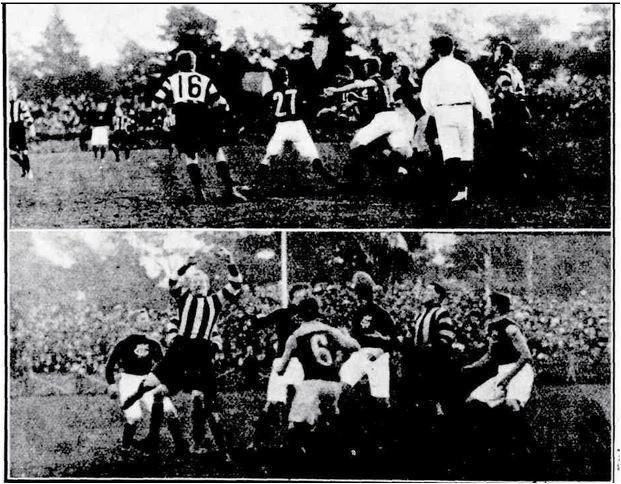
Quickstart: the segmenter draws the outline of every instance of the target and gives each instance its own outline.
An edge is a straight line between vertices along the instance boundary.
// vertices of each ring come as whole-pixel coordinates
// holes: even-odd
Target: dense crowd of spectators
[[[174,315],[174,310],[161,311],[117,306],[105,312],[86,303],[68,307],[46,307],[34,305],[27,312],[13,321],[11,331],[11,372],[18,378],[33,374],[61,374],[101,376],[109,352],[119,340],[135,331],[156,332]],[[609,301],[584,293],[579,298],[564,301],[549,297],[535,297],[528,300],[515,298],[513,316],[524,330],[534,357],[539,381],[554,383],[608,383],[610,376],[610,340]],[[257,317],[269,313],[279,306],[278,286],[270,285],[247,288],[240,300],[226,311],[213,335],[215,367],[221,381],[240,387],[254,387],[268,372],[276,348],[273,328],[258,328],[254,323]],[[457,336],[454,347],[457,359],[470,363],[486,350],[485,305],[483,296],[471,292],[454,290],[445,303],[454,322]],[[420,307],[420,284],[410,280],[392,284],[379,295],[378,302],[387,309],[395,321],[398,337],[402,342]],[[314,292],[320,303],[323,316],[330,325],[348,328],[357,302],[352,291],[341,284],[315,284]]]

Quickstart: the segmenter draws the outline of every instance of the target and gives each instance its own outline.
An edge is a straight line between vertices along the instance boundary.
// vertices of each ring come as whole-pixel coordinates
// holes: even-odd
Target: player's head
[[[504,41],[501,41],[497,46],[494,53],[494,61],[499,64],[502,64],[513,60],[515,54],[515,50],[511,45]]]
[[[281,66],[277,68],[272,75],[273,83],[274,87],[278,89],[285,87],[289,85],[289,75],[288,71],[286,67]]]
[[[439,56],[444,57],[448,56],[452,54],[454,49],[454,44],[453,40],[450,36],[446,35],[442,35],[431,40],[430,44],[433,52]]]
[[[17,86],[13,81],[9,81],[8,86],[8,92],[9,100],[15,101],[18,97],[18,91]]]
[[[431,282],[425,286],[422,299],[425,304],[438,304],[444,300],[447,296],[446,288],[440,284],[436,282]]]
[[[350,83],[354,80],[354,76],[353,71],[350,66],[343,66],[342,70],[336,74],[336,83],[339,87]]]
[[[170,322],[166,324],[164,329],[162,343],[164,346],[169,347],[173,340],[178,334],[178,328],[179,322],[177,318],[172,318]]]
[[[294,284],[291,288],[289,292],[289,300],[290,304],[298,306],[297,305],[304,299],[310,296],[312,292],[310,285],[301,283],[297,283],[299,284]]]
[[[378,58],[374,57],[369,57],[371,58],[366,59],[364,63],[364,71],[367,78],[380,73],[380,62]]]
[[[374,281],[371,276],[367,273],[362,271],[358,271],[353,276],[351,285],[353,288],[357,296],[364,301],[369,301],[373,299],[374,295],[374,291],[376,286]]]
[[[196,55],[194,52],[187,50],[182,50],[177,53],[175,60],[178,70],[186,72],[193,71],[196,69]]]
[[[500,315],[505,314],[509,312],[511,308],[511,300],[509,296],[505,294],[498,292],[492,292],[490,296],[490,308],[493,315]]]
[[[187,271],[185,275],[187,285],[191,292],[199,295],[206,296],[208,292],[210,287],[210,283],[209,276],[202,270],[192,265]]]
[[[299,303],[298,308],[298,314],[303,322],[309,322],[314,320],[319,317],[319,305],[317,299],[313,297],[306,297]]]

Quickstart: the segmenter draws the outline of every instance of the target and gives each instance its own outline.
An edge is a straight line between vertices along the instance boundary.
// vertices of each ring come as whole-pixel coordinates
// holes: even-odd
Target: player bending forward
[[[195,267],[196,262],[191,260],[178,270],[177,275],[170,278],[170,292],[177,302],[179,313],[179,321],[178,334],[172,341],[169,349],[163,358],[141,384],[133,399],[139,398],[146,392],[155,388],[167,394],[174,394],[181,390],[190,390],[192,397],[192,432],[193,442],[190,452],[203,455],[208,450],[204,447],[205,429],[205,419],[209,424],[216,444],[226,460],[230,460],[226,447],[226,442],[220,424],[221,417],[216,407],[215,382],[212,365],[213,348],[211,336],[226,302],[232,300],[241,292],[242,276],[237,267],[230,252],[224,248],[220,248],[217,255],[228,262],[228,282],[224,288],[216,292],[209,293],[209,278],[205,272]],[[132,403],[132,399],[128,399],[125,406]]]
[[[228,203],[248,200],[234,186],[227,160],[220,143],[217,123],[223,121],[215,119],[230,111],[227,102],[218,92],[210,78],[196,72],[196,55],[190,51],[180,51],[176,57],[178,72],[167,78],[155,95],[158,100],[172,106],[175,117],[174,143],[178,151],[184,158],[197,203],[204,203],[203,180],[197,158],[198,153],[206,149],[211,157],[216,159],[216,171],[224,187],[223,202]]]
[[[152,369],[154,365],[162,359],[162,351],[159,343],[143,334],[132,334],[118,343],[114,348],[106,365],[105,373],[110,395],[114,396],[118,393],[121,406],[123,407],[129,396],[133,395]],[[154,449],[162,413],[168,417],[168,423],[175,446],[176,453],[180,454],[184,452],[185,448],[181,427],[179,423],[176,410],[169,397],[152,390],[143,394],[139,400],[124,409],[125,422],[122,439],[122,447],[125,451],[135,444],[134,437],[138,423],[143,417],[142,405],[152,414],[148,437],[144,440],[145,450]],[[120,368],[118,379],[115,379],[115,369]]]
[[[289,414],[289,434],[291,443],[304,454],[310,446],[314,447],[311,438],[324,409],[328,410],[331,415],[338,415],[339,398],[344,386],[340,381],[338,351],[348,352],[360,349],[358,342],[347,334],[320,321],[318,302],[313,298],[307,298],[299,303],[298,314],[302,322],[300,326],[289,338],[285,346],[285,350],[276,369],[279,375],[284,375],[292,358],[297,357],[304,371],[304,380],[297,385]]]
[[[282,155],[286,142],[291,142],[299,154],[301,158],[311,162],[313,170],[321,176],[326,183],[332,184],[335,180],[325,168],[321,160],[316,146],[312,139],[304,121],[305,107],[305,102],[302,95],[298,89],[289,85],[289,74],[286,68],[280,66],[272,75],[274,88],[266,94],[265,98],[270,110],[270,114],[275,122],[275,130],[266,148],[266,153],[259,166],[258,178],[260,183],[266,176],[273,158]]]
[[[327,94],[342,93],[352,91],[360,91],[366,93],[366,102],[372,115],[371,121],[357,131],[350,145],[350,155],[351,161],[346,174],[352,190],[357,191],[361,189],[362,167],[368,158],[372,143],[385,136],[390,148],[389,158],[397,173],[406,174],[407,170],[403,167],[405,161],[412,157],[413,153],[412,143],[416,121],[415,117],[405,105],[405,99],[395,100],[389,87],[380,74],[380,62],[374,58],[370,58],[365,62],[366,80],[359,80],[341,87],[333,87],[325,89]],[[401,90],[402,99],[406,94]]]

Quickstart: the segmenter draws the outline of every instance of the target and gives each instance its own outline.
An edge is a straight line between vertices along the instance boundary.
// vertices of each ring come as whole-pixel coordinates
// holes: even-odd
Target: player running
[[[289,415],[289,432],[292,443],[303,453],[313,446],[312,437],[319,419],[329,417],[321,414],[324,408],[332,415],[338,414],[339,398],[344,386],[339,377],[339,364],[338,353],[359,350],[360,346],[356,340],[347,334],[320,321],[318,302],[313,298],[308,298],[301,301],[298,307],[298,313],[302,322],[300,326],[289,338],[285,346],[285,350],[276,369],[279,375],[284,375],[292,358],[297,357],[304,371],[304,379],[296,388]]]
[[[18,92],[16,86],[11,83],[8,90],[9,96],[7,119],[9,122],[9,129],[8,133],[9,143],[9,152],[11,159],[17,162],[22,171],[21,176],[26,177],[30,180],[34,179],[30,163],[27,142],[27,130],[32,138],[35,136],[34,121],[26,103],[18,97]]]
[[[132,109],[127,105],[117,107],[112,122],[113,131],[110,137],[111,147],[115,157],[116,162],[120,162],[120,152],[123,151],[125,160],[129,160],[131,148],[130,130],[134,124],[134,120],[132,117],[134,113]]]
[[[282,155],[286,142],[291,142],[301,157],[311,162],[313,170],[322,177],[325,182],[332,184],[335,180],[325,168],[320,158],[318,150],[312,139],[304,121],[304,117],[306,109],[306,101],[300,91],[290,85],[288,70],[284,67],[280,67],[272,74],[274,88],[265,95],[265,99],[275,123],[275,130],[266,148],[266,153],[259,165],[258,179],[262,180],[266,177],[273,158]]]
[[[228,282],[222,290],[210,293],[209,277],[205,272],[195,267],[197,261],[191,260],[179,269],[176,276],[170,278],[170,291],[177,303],[179,314],[178,335],[173,339],[165,356],[141,384],[139,389],[132,397],[127,399],[124,407],[129,406],[146,392],[155,388],[160,392],[174,394],[181,390],[191,390],[193,404],[192,415],[192,432],[193,442],[190,451],[197,454],[204,454],[205,420],[207,420],[217,445],[225,460],[230,460],[226,447],[224,435],[220,425],[221,418],[216,406],[215,381],[212,365],[213,348],[211,339],[212,333],[227,301],[234,300],[241,290],[243,278],[230,252],[222,246],[216,254],[227,262],[229,271]]]
[[[350,145],[350,156],[351,160],[346,173],[352,191],[359,191],[362,183],[362,168],[369,156],[370,148],[373,142],[385,136],[390,148],[389,158],[394,166],[396,173],[402,172],[404,161],[412,157],[413,151],[412,142],[416,120],[414,116],[406,106],[403,99],[396,100],[386,82],[380,74],[380,64],[378,59],[370,58],[365,61],[366,80],[359,80],[341,87],[332,87],[325,89],[328,95],[353,91],[362,91],[366,93],[366,103],[372,117],[371,121],[357,131]]]
[[[144,334],[132,334],[121,341],[115,346],[106,364],[105,373],[106,380],[109,386],[108,391],[113,398],[118,393],[121,406],[123,407],[128,397],[134,394],[152,369],[163,358],[162,350],[158,342]],[[127,450],[136,443],[134,439],[138,423],[143,418],[142,404],[151,414],[151,419],[148,437],[144,441],[146,450],[152,449],[157,440],[162,414],[166,415],[175,446],[176,453],[182,454],[186,448],[175,407],[169,397],[152,390],[143,394],[141,398],[131,405],[124,409],[125,422],[122,439],[122,449]],[[114,378],[117,368],[119,369],[118,379]]]
[[[224,187],[222,202],[248,201],[233,185],[228,162],[220,143],[217,124],[219,117],[230,111],[228,104],[218,91],[210,78],[196,71],[196,56],[192,51],[182,50],[176,56],[178,71],[166,79],[155,95],[158,100],[172,107],[176,123],[174,138],[177,150],[183,156],[194,191],[196,203],[205,203],[203,188],[203,180],[196,155],[206,148],[210,157],[216,157],[216,171]]]

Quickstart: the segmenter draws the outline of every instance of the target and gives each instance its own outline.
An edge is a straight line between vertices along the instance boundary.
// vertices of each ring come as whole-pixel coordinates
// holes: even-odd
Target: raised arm
[[[179,279],[185,274],[190,267],[196,264],[196,262],[192,257],[188,261],[177,270],[176,274],[170,276],[169,281],[169,288],[171,295],[175,298],[179,298],[184,292],[182,287],[179,283]]]
[[[226,301],[235,299],[241,291],[242,287],[243,277],[238,268],[231,253],[228,249],[221,247],[217,253],[218,256],[226,261],[228,266],[228,283],[220,290],[216,294],[216,296],[222,304]]]

